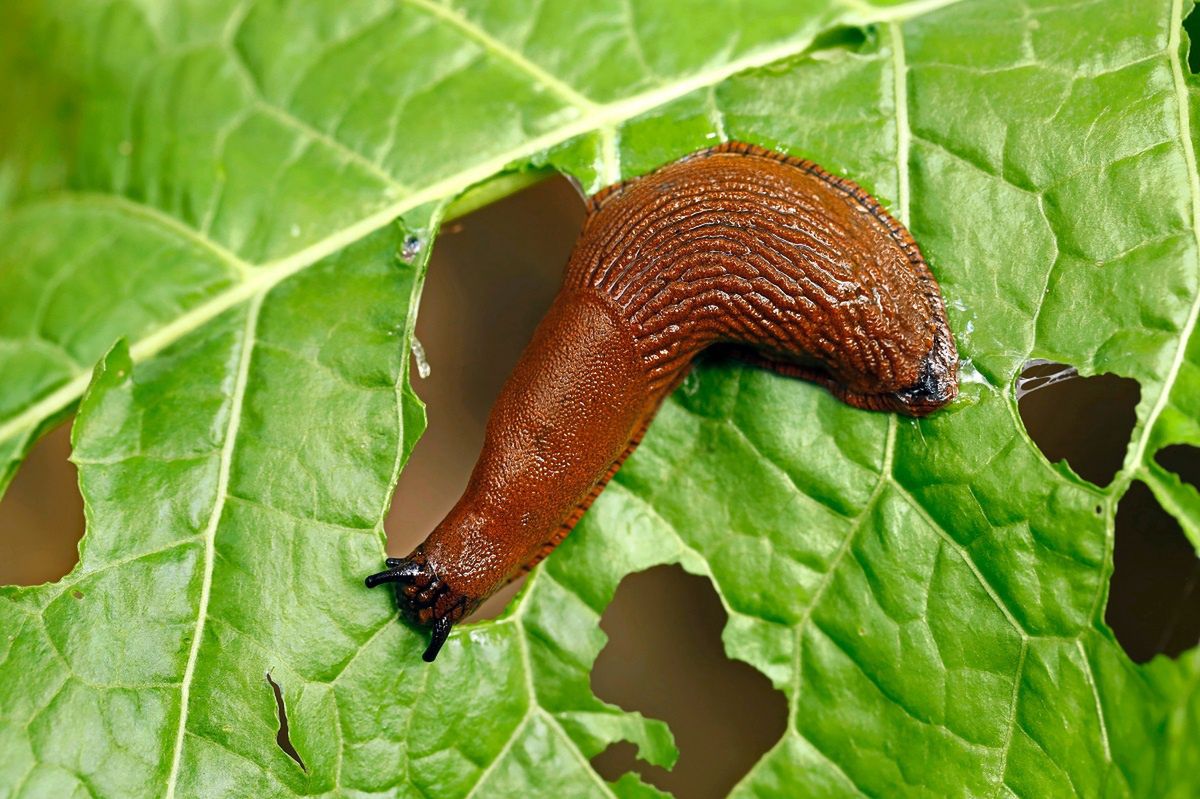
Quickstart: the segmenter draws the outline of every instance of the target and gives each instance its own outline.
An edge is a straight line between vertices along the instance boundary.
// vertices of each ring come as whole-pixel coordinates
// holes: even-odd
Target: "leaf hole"
[[[79,490],[77,468],[69,461],[72,417],[35,442],[0,502],[0,550],[5,554],[0,559],[0,584],[35,585],[58,580],[71,571],[79,560],[78,546],[84,530],[83,500]]]
[[[1099,486],[1107,486],[1121,468],[1136,419],[1136,407],[1140,397],[1140,387],[1136,380],[1111,374],[1081,377],[1072,366],[1043,360],[1029,361],[1017,379],[1015,388],[1019,412],[1027,433],[1050,462],[1065,461],[1078,476]]]
[[[1200,448],[1185,444],[1166,446],[1155,454],[1155,461],[1162,467],[1174,473],[1184,482],[1200,491]]]
[[[560,286],[565,265],[584,221],[585,209],[577,190],[567,178],[558,175],[448,223],[435,242],[420,303],[416,332],[431,370],[415,387],[427,405],[428,426],[400,477],[385,526],[392,555],[406,556],[445,516],[461,495],[483,443],[486,422],[493,402]],[[472,618],[477,621],[498,615],[524,581],[518,580],[488,600]]]
[[[1189,44],[1187,58],[1187,64],[1190,72],[1194,74],[1200,73],[1200,49],[1195,44],[1200,37],[1200,6],[1195,6],[1184,20],[1183,25]]]
[[[636,760],[634,746],[626,742],[614,744],[591,760],[594,768],[607,780],[614,781],[627,771],[636,771],[646,782],[679,796],[700,799],[723,797],[780,738],[786,730],[787,708],[785,696],[774,688],[766,676],[748,664],[727,658],[720,637],[728,618],[709,580],[672,565],[656,567],[624,578],[600,622],[610,640],[597,659],[590,679],[594,693],[604,700],[667,722],[674,734],[681,756],[671,772]]]
[[[869,30],[856,26],[837,26],[821,33],[816,36],[806,51],[806,56],[817,52],[840,49],[855,53],[861,52],[869,42],[873,42],[878,35],[874,27]]]
[[[1200,642],[1200,560],[1176,520],[1160,507],[1149,488],[1135,481],[1119,502],[1115,523],[1114,570],[1104,619],[1130,658],[1136,662],[1146,662],[1158,654],[1176,656]]]
[[[279,748],[301,767],[303,771],[307,772],[306,765],[290,740],[288,717],[280,685],[272,677],[270,672],[266,672],[265,677],[272,690],[276,705],[279,724],[276,741]]]

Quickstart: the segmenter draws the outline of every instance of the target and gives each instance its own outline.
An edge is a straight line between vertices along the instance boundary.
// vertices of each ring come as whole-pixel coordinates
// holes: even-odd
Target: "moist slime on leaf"
[[[401,257],[405,262],[410,262],[418,256],[422,248],[422,242],[417,236],[409,235],[404,238],[400,252]]]
[[[483,448],[462,498],[422,544],[406,558],[388,558],[386,571],[367,577],[368,588],[391,581],[404,616],[433,630],[425,660],[433,660],[454,624],[469,615],[492,593],[542,560],[562,541],[639,442],[662,401],[686,377],[697,354],[716,344],[757,365],[820,384],[850,406],[922,416],[941,407],[957,396],[957,355],[939,289],[911,235],[861,188],[809,162],[739,142],[729,142],[690,155],[647,175],[604,189],[589,200],[589,214],[566,269],[563,285],[497,399],[488,422]]]

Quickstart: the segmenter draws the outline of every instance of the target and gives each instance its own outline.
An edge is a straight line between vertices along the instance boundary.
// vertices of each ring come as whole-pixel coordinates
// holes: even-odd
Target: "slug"
[[[720,344],[755,364],[791,377],[814,381],[853,407],[923,416],[957,396],[957,355],[939,289],[910,233],[861,188],[808,162],[737,141],[688,155],[647,175],[605,188],[589,200],[586,222],[568,263],[562,287],[500,393],[489,418],[484,445],[462,497],[445,518],[407,558],[387,558],[387,570],[366,578],[367,587],[392,582],[401,611],[412,622],[433,628],[424,660],[433,661],[453,626],[508,581],[533,568],[562,541],[639,442],[656,411],[704,348]]]

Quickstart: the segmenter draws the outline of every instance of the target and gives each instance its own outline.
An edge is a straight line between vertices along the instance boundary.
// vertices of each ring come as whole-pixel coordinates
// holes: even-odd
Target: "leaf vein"
[[[1029,639],[1023,639],[1013,680],[1013,688],[1010,700],[1008,728],[1001,749],[1001,758],[998,770],[996,792],[992,797],[999,797],[1005,786],[1005,776],[1007,768],[1007,761],[1017,726],[1017,712],[1025,660],[1029,646]]]
[[[259,315],[264,295],[259,295],[248,309],[243,333],[236,377],[230,403],[229,419],[220,457],[217,488],[213,508],[203,535],[205,550],[196,624],[188,657],[181,680],[179,719],[171,765],[164,793],[167,799],[174,798],[182,761],[183,744],[187,725],[191,687],[204,634],[213,577],[216,535],[226,502],[232,462],[248,383],[251,358],[256,338]]]
[[[1198,254],[1200,257],[1200,179],[1192,137],[1189,113],[1188,91],[1180,58],[1184,0],[1172,0],[1167,47],[1177,103],[1179,133],[1188,175],[1192,212],[1192,226]],[[1143,463],[1152,432],[1159,417],[1168,403],[1172,389],[1185,361],[1188,344],[1200,318],[1200,292],[1198,290],[1179,335],[1178,345],[1159,394],[1141,429],[1141,433],[1126,466],[1123,483],[1127,485],[1132,478],[1134,470]]]
[[[596,103],[519,52],[511,48],[460,13],[448,7],[426,0],[400,0],[405,4],[421,10],[455,29],[480,45],[488,52],[512,65],[571,105],[583,112],[591,112],[597,107]]]
[[[428,186],[390,202],[353,223],[289,255],[265,263],[252,270],[243,281],[214,296],[131,346],[131,359],[136,363],[156,354],[169,345],[229,309],[253,297],[354,242],[393,222],[396,218],[424,204],[445,201],[507,168],[510,164],[606,126],[614,126],[688,94],[723,81],[739,73],[793,57],[805,50],[812,38],[807,34],[771,47],[757,49],[737,59],[698,72],[679,81],[603,105],[552,130],[482,160]],[[19,413],[0,423],[0,441],[5,441],[36,426],[41,420],[78,400],[90,381],[90,372],[81,372],[57,389],[46,394]],[[921,1],[863,12],[865,22],[908,18],[950,4],[956,0]],[[216,248],[220,246],[175,221],[189,235]],[[139,205],[127,199],[111,196],[112,201]],[[247,263],[234,255],[238,264]],[[145,206],[151,213],[163,213]]]

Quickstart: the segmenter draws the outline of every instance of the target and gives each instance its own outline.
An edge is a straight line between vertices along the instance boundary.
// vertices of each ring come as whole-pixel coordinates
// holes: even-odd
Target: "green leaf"
[[[1200,654],[1133,665],[1103,623],[1116,503],[1134,478],[1145,481],[1194,537],[1197,496],[1152,460],[1163,445],[1200,443],[1198,122],[1182,27],[1187,0],[825,2],[358,1],[333,3],[14,0],[0,9],[0,156],[0,298],[0,485],[6,484],[36,437],[78,406],[72,442],[89,524],[77,569],[54,585],[0,588],[0,796],[657,796],[633,775],[607,784],[587,762],[614,740],[633,740],[645,760],[668,766],[675,757],[668,729],[593,697],[588,672],[605,639],[596,622],[624,574],[668,561],[710,577],[729,614],[726,650],[762,670],[789,698],[787,733],[735,789],[734,796],[1191,796],[1200,791]],[[965,365],[964,402],[921,422],[852,410],[814,387],[727,363],[705,362],[667,403],[635,457],[501,619],[460,627],[435,665],[421,663],[422,635],[395,620],[391,601],[360,586],[382,556],[382,515],[424,415],[407,382],[407,351],[429,247],[448,208],[479,205],[550,165],[595,189],[729,137],[809,157],[860,182],[909,224],[942,284]],[[1022,429],[1011,385],[1031,357],[1138,379],[1143,397],[1123,470],[1103,490],[1046,461]],[[280,688],[300,766],[274,744],[279,716],[267,673]],[[411,234],[425,245],[411,263],[400,257]]]

